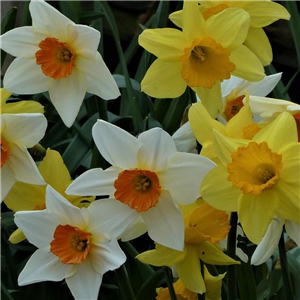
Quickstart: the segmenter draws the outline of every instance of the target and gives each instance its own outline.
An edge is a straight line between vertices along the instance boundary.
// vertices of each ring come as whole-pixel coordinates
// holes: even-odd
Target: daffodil
[[[222,105],[221,101],[220,82],[234,75],[250,81],[260,81],[264,76],[264,70],[260,61],[243,43],[246,39],[250,23],[250,15],[240,8],[229,8],[210,18],[206,22],[198,7],[198,3],[194,1],[184,1],[182,16],[182,30],[168,28],[158,29],[148,29],[143,31],[139,38],[139,44],[147,50],[157,56],[157,60],[150,66],[141,84],[142,91],[151,96],[159,98],[175,98],[183,94],[187,86],[191,87],[198,95],[207,109],[214,118],[218,116]],[[208,99],[208,95],[215,98],[212,104]]]
[[[211,0],[209,1],[205,0],[203,1],[197,1],[201,4],[199,8],[205,20],[207,20],[223,11],[233,7],[240,8],[249,14],[251,21],[249,29],[244,44],[248,48],[258,57],[264,66],[269,65],[272,60],[272,49],[267,36],[262,28],[280,19],[289,20],[290,16],[289,12],[281,5],[270,0],[256,1],[229,1],[225,0],[221,1]],[[177,26],[182,27],[182,12],[178,11],[170,15],[170,18]]]
[[[48,149],[44,158],[39,165],[38,169],[44,180],[48,184],[74,205],[80,207],[88,206],[96,197],[83,197],[66,195],[65,192],[66,188],[70,185],[72,181],[68,170],[64,163],[60,154],[56,151]],[[46,190],[46,186],[34,185],[21,182],[16,182],[4,200],[7,207],[14,211],[19,211],[38,210],[45,209]],[[10,237],[10,242],[17,243],[26,238],[21,230],[17,229]]]
[[[221,163],[204,178],[201,187],[202,198],[215,208],[227,211],[237,211],[241,224],[246,235],[253,243],[258,244],[264,236],[271,221],[275,215],[299,223],[300,219],[300,196],[299,192],[300,186],[299,178],[300,162],[300,145],[298,141],[296,124],[292,116],[287,113],[283,113],[271,123],[262,129],[251,140],[227,138],[215,130],[213,136],[213,147]]]
[[[169,134],[159,128],[154,128],[140,134],[137,138],[116,126],[99,119],[94,126],[92,132],[95,143],[101,154],[112,166],[104,171],[100,169],[92,169],[79,176],[67,189],[66,193],[76,195],[111,195],[111,202],[121,202],[125,211],[131,211],[133,221],[137,220],[139,216],[146,222],[149,236],[155,241],[172,248],[183,250],[184,227],[182,214],[178,206],[193,203],[199,196],[199,188],[204,175],[216,165],[208,159],[194,154],[177,152],[174,142]]]
[[[106,201],[95,201],[87,208],[81,208],[76,207],[48,185],[46,191],[46,209],[38,211],[20,211],[15,214],[15,223],[25,234],[29,242],[38,248],[32,255],[19,276],[18,281],[19,286],[45,281],[60,281],[64,279],[75,299],[97,299],[99,290],[102,280],[103,274],[110,270],[114,270],[120,267],[127,258],[120,248],[116,239],[122,230],[126,215],[119,215],[120,209],[119,203],[115,203],[114,208],[109,204],[109,210]]]
[[[26,113],[39,113],[43,114],[44,110],[43,106],[39,103],[35,101],[27,100],[29,101],[21,101],[9,103],[6,103],[8,99],[11,95],[12,93],[7,91],[3,88],[1,88],[1,100],[0,98],[1,104],[1,114],[7,113],[11,114]]]
[[[271,222],[265,235],[262,240],[258,245],[253,254],[251,258],[251,264],[255,265],[259,265],[267,261],[273,254],[275,250],[278,246],[279,240],[281,236],[284,224],[287,233],[294,241],[300,248],[300,234],[299,236],[300,228],[300,223],[292,222],[294,221],[285,220],[282,218],[275,216]]]
[[[1,49],[17,58],[12,63],[6,72],[3,82],[6,90],[20,94],[33,94],[48,91],[53,104],[66,126],[71,127],[79,111],[86,92],[93,93],[106,100],[117,98],[120,94],[116,84],[97,49],[100,39],[100,32],[88,26],[76,24],[62,14],[49,4],[40,0],[30,2],[29,8],[32,20],[32,26],[12,29],[1,36]]]
[[[156,266],[175,266],[178,275],[185,287],[191,291],[198,293],[202,293],[206,292],[205,282],[201,274],[200,260],[206,263],[215,265],[227,265],[240,263],[225,255],[216,243],[223,239],[227,234],[230,228],[228,216],[225,212],[217,210],[204,203],[197,207],[198,203],[194,203],[189,207],[183,208],[185,227],[185,246],[183,251],[179,251],[165,247],[156,243],[156,250],[147,251],[136,256],[140,261]]]
[[[0,116],[1,126],[1,201],[4,199],[16,181],[19,181],[31,184],[41,185],[45,185],[45,181],[40,174],[34,161],[27,150],[37,144],[44,136],[47,126],[47,121],[43,114],[35,114],[3,114]]]
[[[196,149],[197,148],[196,139],[193,133],[192,129],[190,125],[190,122],[187,122],[181,126],[172,136],[173,139],[175,143],[178,152],[197,153]]]

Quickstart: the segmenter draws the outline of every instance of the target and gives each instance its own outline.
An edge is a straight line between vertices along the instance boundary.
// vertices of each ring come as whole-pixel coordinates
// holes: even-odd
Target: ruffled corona
[[[241,95],[228,102],[225,108],[225,113],[227,118],[227,122],[229,120],[237,114],[244,105],[243,102],[244,97],[245,99],[245,95]]]
[[[196,38],[193,41],[191,46],[184,49],[184,55],[181,56],[182,68],[181,73],[182,77],[190,87],[199,87],[212,88],[215,83],[218,80],[222,81],[230,78],[230,73],[235,69],[235,65],[230,61],[229,57],[231,53],[229,48],[224,48],[211,37],[203,37],[202,39]]]
[[[92,234],[85,232],[78,228],[70,225],[58,225],[54,233],[54,240],[50,244],[50,249],[52,253],[59,257],[62,262],[66,264],[81,264],[86,258],[89,252],[90,248],[90,238]]]
[[[259,144],[255,142],[250,142],[248,146],[240,147],[231,156],[233,161],[226,166],[229,172],[228,179],[236,187],[241,189],[245,195],[246,194],[250,193],[254,195],[260,195],[263,191],[265,189],[272,187],[277,181],[279,177],[279,172],[283,166],[282,161],[282,157],[281,155],[271,151],[266,142],[263,142]]]
[[[228,8],[230,7],[227,4],[223,3],[221,4],[217,4],[219,5],[209,7],[205,9],[202,13],[203,16],[205,20],[209,19],[210,17],[219,13]]]
[[[10,154],[9,148],[7,144],[4,139],[1,138],[1,169],[5,163],[6,163],[9,158]]]
[[[118,200],[126,204],[140,212],[146,211],[155,206],[159,200],[159,197],[161,193],[161,189],[158,176],[153,172],[146,170],[133,169],[129,170],[126,170],[120,173],[118,177],[114,183],[114,187],[116,188],[115,197]]]
[[[47,76],[51,77],[55,79],[64,78],[68,76],[72,73],[72,69],[75,65],[75,54],[67,43],[62,43],[57,38],[49,37],[39,43],[40,50],[35,53],[36,60],[36,64],[41,65],[42,72]]]

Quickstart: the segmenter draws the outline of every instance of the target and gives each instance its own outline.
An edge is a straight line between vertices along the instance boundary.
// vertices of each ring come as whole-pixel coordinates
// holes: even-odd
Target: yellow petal
[[[1,113],[2,115],[5,111],[5,104],[7,100],[10,96],[12,93],[8,91],[3,88],[1,88],[1,100],[0,98],[1,104]]]
[[[39,103],[35,101],[27,100],[29,101],[21,101],[13,103],[7,103],[5,106],[5,110],[4,108],[5,113],[17,114],[20,113],[39,113],[44,114],[44,107]]]
[[[269,40],[263,29],[259,28],[250,28],[248,32],[247,38],[244,43],[244,45],[252,51],[259,59],[263,65],[264,66],[265,66],[269,65],[272,61],[273,57],[272,50]]]
[[[9,242],[13,244],[16,244],[26,239],[26,237],[22,231],[19,228],[17,229],[11,234],[9,238]]]
[[[169,15],[169,18],[177,27],[182,28],[182,10],[178,10],[180,11],[173,12],[173,13]]]
[[[167,62],[157,59],[150,67],[141,83],[141,87],[142,91],[152,97],[161,98],[175,98],[181,96],[184,92],[187,86],[186,82],[184,80],[181,76],[181,62]]]
[[[217,276],[212,276],[207,269],[205,265],[204,267],[204,275],[206,288],[207,290],[205,296],[206,300],[221,300],[221,295],[222,279],[225,277],[226,273],[221,274]]]

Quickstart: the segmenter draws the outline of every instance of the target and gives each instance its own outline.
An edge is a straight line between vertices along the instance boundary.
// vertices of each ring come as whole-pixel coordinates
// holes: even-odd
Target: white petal
[[[36,60],[35,59],[19,57],[14,60],[11,64],[7,70],[3,80],[3,84],[5,89],[14,93],[21,94],[32,94],[41,93],[47,91],[48,87],[49,77],[43,74],[40,66],[36,64]]]
[[[255,265],[259,265],[267,261],[271,256],[278,245],[279,240],[282,232],[282,229],[284,222],[283,218],[275,217],[270,224],[266,233],[262,240],[258,245],[252,256],[251,260],[251,264]]]
[[[288,235],[295,241],[299,248],[300,248],[300,224],[293,221],[286,220],[285,227]]]
[[[182,205],[186,205],[191,203],[195,201],[200,195],[200,186],[205,175],[211,170],[215,167],[215,163],[214,163],[206,157],[195,154],[183,153],[177,153],[176,156],[172,157],[170,161],[170,166],[168,170],[164,173],[160,174],[160,182],[163,189],[168,190],[172,197],[176,203]]]
[[[89,60],[82,57],[80,57],[76,63],[77,68],[81,70],[82,72],[86,74],[87,80],[87,91],[90,93],[95,94],[105,100],[115,99],[120,96],[120,92],[116,83],[114,79],[109,70],[105,64],[100,54],[97,51],[96,56],[96,61]]]
[[[98,295],[101,283],[102,283],[102,275],[95,271],[91,264],[89,257],[83,262],[84,263],[79,264],[75,274],[72,276],[66,278],[66,282],[74,298],[78,300],[87,300],[98,299]]]
[[[242,85],[245,81],[244,79],[235,76],[231,76],[230,79],[226,80],[225,80],[221,83],[222,97],[225,97],[229,95],[231,91],[237,88]]]
[[[66,276],[70,276],[76,270],[76,266],[62,263],[59,258],[47,249],[43,248],[44,249],[39,249],[35,252],[33,254],[25,266],[23,270],[20,274],[18,279],[18,283],[20,286],[39,282],[46,281],[59,281],[63,280]]]
[[[83,230],[85,229],[89,218],[89,214],[86,208],[81,209],[73,205],[60,194],[49,185],[48,185],[46,189],[46,207],[47,211],[55,214],[59,220],[61,225],[69,224],[77,227]]]
[[[87,231],[92,232],[96,236],[100,236],[104,234],[108,234],[112,238],[118,238],[121,233],[132,223],[139,217],[139,213],[134,209],[132,209],[128,206],[113,198],[109,199],[106,199],[95,201],[87,208],[90,213],[90,219]]]
[[[186,152],[188,153],[193,152],[196,150],[197,143],[196,145],[196,139],[194,135],[189,122],[187,122],[181,126],[172,136],[173,140],[175,143],[178,152]]]
[[[6,164],[2,167],[1,172],[1,202],[3,201],[12,187],[16,182],[15,174],[14,173],[10,167]]]
[[[174,142],[169,134],[160,128],[154,128],[139,134],[138,141],[140,142],[141,146],[138,152],[138,159],[140,164],[140,168],[143,169],[150,170],[158,172],[164,172],[168,167],[170,158],[177,153],[176,147]]]
[[[5,121],[5,128],[2,127],[4,132],[1,134],[5,135],[6,140],[11,143],[24,145],[26,148],[30,148],[36,145],[43,137],[45,133],[47,126],[47,120],[44,115],[35,113],[29,114],[4,114],[1,118],[1,122]]]
[[[116,239],[114,239],[109,242],[104,244],[99,243],[97,244],[93,244],[92,247],[93,251],[89,252],[91,263],[94,269],[99,273],[103,275],[105,273],[117,269],[126,261],[126,257],[124,253],[121,249]]]
[[[64,42],[64,40],[67,36],[67,28],[68,24],[75,24],[73,22],[61,13],[48,3],[44,1],[36,0],[38,1],[31,1],[29,7],[32,19],[32,23],[33,27],[38,28],[45,28],[51,32],[53,37],[57,38]]]
[[[114,186],[114,182],[118,177],[120,171],[113,167],[111,167],[104,171],[100,168],[92,169],[87,171],[78,177],[73,181],[71,185],[69,185],[66,191],[66,194],[71,195],[83,195],[87,196],[102,195],[106,195],[113,196],[115,190]]]
[[[42,185],[46,184],[37,167],[35,163],[25,147],[20,146],[15,144],[10,149],[10,156],[7,162],[6,162],[13,171],[17,180],[23,182],[31,184]]]
[[[39,43],[44,40],[48,36],[49,36],[47,31],[40,30],[36,30],[31,26],[25,26],[23,27],[16,28],[7,32],[0,37],[0,44],[2,49],[13,56],[18,57],[35,58],[35,54],[39,49]]]
[[[147,225],[141,216],[138,217],[138,218],[125,229],[120,236],[122,242],[124,242],[132,240],[139,237],[140,236],[147,232]]]
[[[93,126],[92,133],[95,143],[102,156],[113,166],[117,166],[123,169],[129,169],[138,167],[137,155],[138,149],[140,145],[136,138],[126,131],[114,125],[109,123],[102,120],[98,120],[96,124]]]
[[[141,214],[146,223],[147,223],[148,233],[151,239],[160,244],[173,249],[180,251],[182,251],[184,247],[184,228],[183,217],[181,211],[174,203],[171,197],[167,192],[163,192],[156,206]]]
[[[59,221],[57,217],[52,213],[51,213],[46,210],[39,211],[20,211],[15,213],[15,223],[24,233],[29,242],[39,248],[49,247],[50,243],[53,239],[53,235],[57,226],[59,225]]]
[[[73,68],[71,75],[65,78],[61,78],[56,80],[51,78],[49,82],[49,92],[51,100],[58,113],[67,127],[71,127],[75,120],[77,116],[81,106],[87,89],[86,76],[82,72],[75,68]]]

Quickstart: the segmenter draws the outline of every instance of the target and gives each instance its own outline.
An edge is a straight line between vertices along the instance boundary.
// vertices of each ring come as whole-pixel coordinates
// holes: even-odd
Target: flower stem
[[[230,222],[231,228],[228,235],[227,246],[227,253],[231,258],[236,259],[236,243],[237,227],[237,223],[238,219],[237,212],[232,212],[230,218]],[[236,271],[236,266],[231,264],[228,268],[227,276],[228,280],[228,299],[233,300],[237,300],[237,292]]]
[[[165,275],[166,281],[168,286],[170,297],[171,300],[177,300],[177,299],[174,288],[173,283],[173,278],[171,272],[169,268],[165,266],[161,267],[163,268]]]
[[[283,232],[280,238],[278,247],[279,247],[280,262],[281,266],[283,280],[284,286],[283,284],[285,295],[285,299],[292,300],[294,299],[292,289],[291,282],[289,274],[289,269],[288,265],[286,252],[285,245],[284,237]]]
[[[99,118],[105,121],[108,121],[107,106],[107,101],[104,100],[98,97],[96,97],[96,102],[99,115]]]
[[[120,289],[122,296],[124,300],[134,300],[136,299],[131,285],[129,280],[125,264],[123,264],[120,268],[115,271],[115,273],[117,277],[118,285]]]

